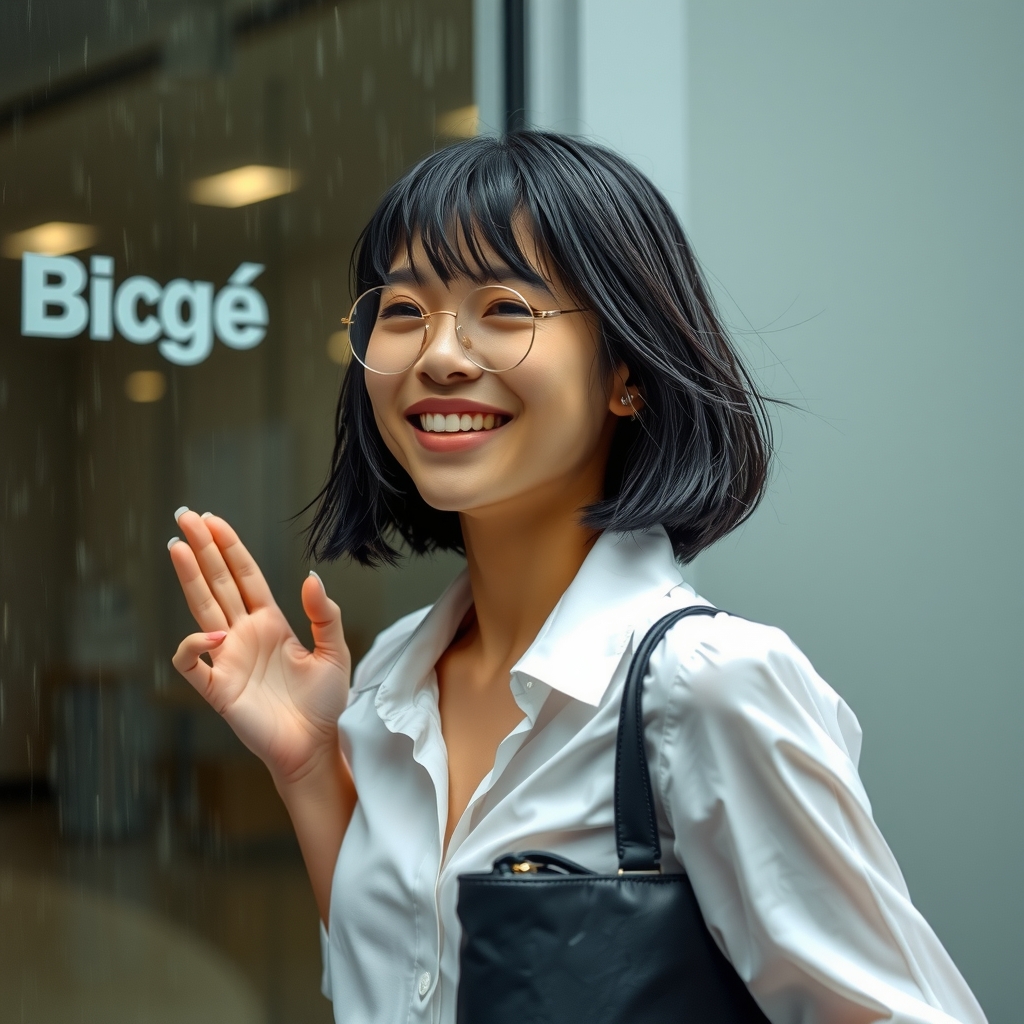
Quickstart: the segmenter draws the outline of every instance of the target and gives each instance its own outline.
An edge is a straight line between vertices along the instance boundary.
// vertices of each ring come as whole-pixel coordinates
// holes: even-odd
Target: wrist
[[[329,919],[331,886],[340,848],[358,798],[348,765],[336,739],[331,745],[318,750],[306,762],[301,770],[287,774],[271,773],[280,796],[291,818],[309,875],[322,921],[326,924]]]
[[[290,796],[305,793],[314,793],[332,785],[346,769],[336,736],[311,753],[309,757],[299,766],[286,771],[270,769],[271,775],[278,792],[287,803]]]

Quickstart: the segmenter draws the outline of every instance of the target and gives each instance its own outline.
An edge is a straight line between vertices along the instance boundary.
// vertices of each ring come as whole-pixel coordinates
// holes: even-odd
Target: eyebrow
[[[482,283],[494,282],[499,283],[506,283],[510,281],[541,290],[553,298],[551,290],[545,283],[527,280],[509,268],[505,267],[497,267],[490,272]],[[384,277],[384,283],[388,285],[422,285],[422,280],[418,278],[414,270],[408,266],[402,266],[388,272]]]

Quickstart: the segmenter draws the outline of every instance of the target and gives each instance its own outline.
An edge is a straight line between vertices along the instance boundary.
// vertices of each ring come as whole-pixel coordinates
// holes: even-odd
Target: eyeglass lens
[[[354,355],[366,368],[379,373],[399,373],[411,367],[422,351],[430,322],[446,314],[424,312],[414,300],[392,286],[380,286],[361,295],[353,307],[348,323],[349,341]],[[465,297],[455,315],[456,335],[467,357],[484,370],[497,373],[510,369],[522,362],[532,347],[535,330],[535,320],[530,306],[520,294],[512,289],[496,285],[478,288]],[[434,330],[441,328],[440,322],[435,322]]]

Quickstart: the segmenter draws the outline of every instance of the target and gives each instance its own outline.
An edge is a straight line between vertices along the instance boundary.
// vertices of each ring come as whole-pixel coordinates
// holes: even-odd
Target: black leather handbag
[[[457,911],[463,927],[457,1012],[457,1024],[669,1024],[743,1024],[768,1021],[709,933],[687,875],[660,873],[661,850],[644,744],[642,705],[643,683],[652,651],[676,622],[689,615],[715,615],[718,609],[693,605],[662,617],[644,636],[631,663],[623,693],[616,749],[615,818],[619,874],[603,876],[551,853],[528,851],[504,856],[494,863],[492,872],[461,875]]]

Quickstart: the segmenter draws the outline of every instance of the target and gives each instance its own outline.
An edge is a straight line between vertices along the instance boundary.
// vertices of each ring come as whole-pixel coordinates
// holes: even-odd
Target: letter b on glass
[[[74,337],[83,331],[89,319],[88,305],[81,293],[86,285],[87,274],[82,262],[71,256],[48,256],[25,252],[22,257],[22,335],[27,336],[62,338]]]

